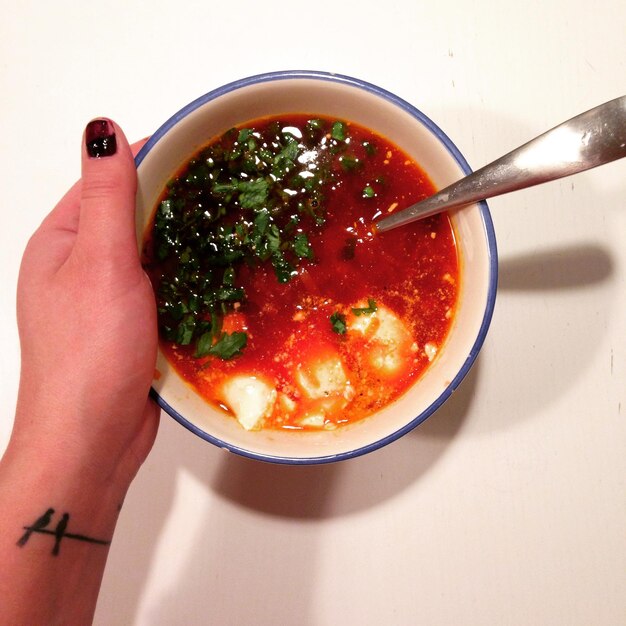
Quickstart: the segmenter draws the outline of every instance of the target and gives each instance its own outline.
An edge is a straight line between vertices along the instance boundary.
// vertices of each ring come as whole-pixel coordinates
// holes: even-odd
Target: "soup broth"
[[[172,367],[210,403],[238,420],[245,429],[333,429],[365,418],[398,398],[419,378],[441,350],[453,320],[459,289],[459,266],[452,225],[445,213],[378,235],[372,221],[430,195],[435,191],[425,172],[393,143],[353,123],[316,116],[294,114],[254,121],[229,131],[196,154],[167,185],[144,238],[143,263],[152,281],[157,299],[161,348]]]

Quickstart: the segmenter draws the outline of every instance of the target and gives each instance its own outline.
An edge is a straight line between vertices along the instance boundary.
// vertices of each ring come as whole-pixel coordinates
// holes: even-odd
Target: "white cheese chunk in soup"
[[[253,430],[261,427],[264,418],[270,415],[274,407],[277,395],[276,389],[258,377],[251,375],[240,375],[229,378],[224,384],[222,390],[224,401],[233,412],[237,420],[247,430]]]
[[[299,366],[296,374],[297,382],[308,397],[312,399],[326,398],[330,396],[334,396],[343,394],[348,384],[348,380],[342,362],[338,356],[332,356],[323,360],[314,362]]]
[[[404,363],[403,354],[410,349],[413,342],[409,331],[404,324],[392,311],[385,307],[379,306],[374,313],[357,316],[350,320],[348,326],[348,332],[358,332],[366,338],[370,356],[370,362],[376,369],[386,371],[390,373],[399,369]],[[364,303],[358,303],[355,308],[362,307]]]

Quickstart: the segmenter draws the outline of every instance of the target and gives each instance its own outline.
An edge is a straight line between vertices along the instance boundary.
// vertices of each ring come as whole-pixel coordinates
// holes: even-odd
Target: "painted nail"
[[[111,121],[103,118],[93,120],[87,125],[85,133],[86,137],[86,147],[88,155],[93,158],[97,158],[115,155],[117,147],[114,127]]]

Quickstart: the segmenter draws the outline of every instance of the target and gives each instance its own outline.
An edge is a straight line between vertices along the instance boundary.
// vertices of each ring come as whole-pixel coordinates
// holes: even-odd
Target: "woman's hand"
[[[127,488],[153,444],[158,425],[158,408],[147,398],[155,366],[157,339],[155,303],[151,286],[141,267],[135,233],[136,173],[131,150],[120,128],[108,119],[91,121],[83,138],[82,177],[43,222],[29,242],[23,257],[18,286],[17,311],[22,354],[22,364],[15,423],[9,445],[0,462],[0,593],[0,624],[86,624],[92,620],[109,546]]]
[[[132,152],[121,129],[108,119],[91,121],[86,130],[82,152],[82,178],[45,219],[29,242],[22,261],[18,286],[17,306],[22,362],[17,414],[10,449],[29,449],[44,457],[62,458],[103,477],[111,478],[125,490],[152,446],[158,426],[158,407],[147,398],[155,366],[157,344],[156,309],[151,285],[140,264],[135,227],[136,172]]]

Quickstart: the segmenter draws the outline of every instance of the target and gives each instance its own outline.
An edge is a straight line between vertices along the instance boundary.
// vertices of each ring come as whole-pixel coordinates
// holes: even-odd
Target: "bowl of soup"
[[[494,307],[497,279],[497,256],[494,230],[486,203],[478,203],[382,233],[376,231],[376,221],[426,197],[470,172],[467,162],[444,132],[417,108],[388,91],[358,79],[323,72],[289,71],[252,76],[207,93],[180,110],[158,129],[138,154],[137,233],[142,263],[153,284],[158,312],[159,348],[152,391],[161,408],[196,435],[226,450],[259,460],[295,464],[327,463],[360,456],[394,441],[426,420],[449,398],[470,369],[485,339]]]

